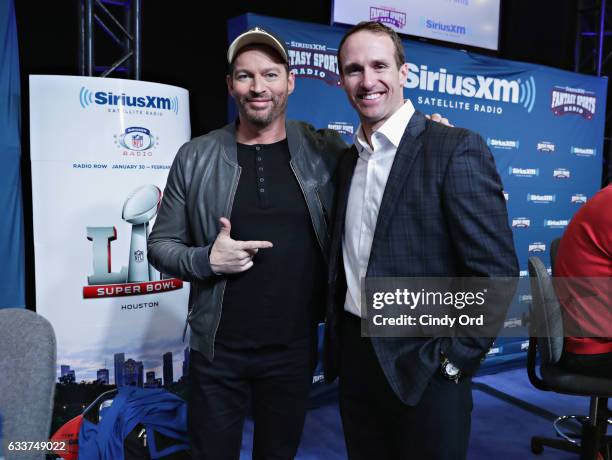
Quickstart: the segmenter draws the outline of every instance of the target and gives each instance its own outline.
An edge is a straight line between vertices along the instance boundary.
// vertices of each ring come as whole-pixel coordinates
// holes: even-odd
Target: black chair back
[[[550,255],[551,267],[554,274],[556,258],[561,239],[560,237],[553,240],[550,245]]]
[[[533,336],[537,337],[537,344],[542,366],[558,363],[561,357],[564,339],[563,332],[563,320],[561,308],[554,289],[551,277],[541,260],[534,256],[528,259],[528,266],[530,278],[532,295],[532,312],[531,316]]]

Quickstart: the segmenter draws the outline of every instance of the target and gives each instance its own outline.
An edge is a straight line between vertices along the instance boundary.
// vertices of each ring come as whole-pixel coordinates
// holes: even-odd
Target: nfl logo
[[[136,135],[132,136],[132,146],[135,148],[141,148],[143,145],[143,136],[138,134],[134,134]]]
[[[144,253],[142,250],[138,250],[134,252],[134,260],[137,262],[143,262],[144,260]]]

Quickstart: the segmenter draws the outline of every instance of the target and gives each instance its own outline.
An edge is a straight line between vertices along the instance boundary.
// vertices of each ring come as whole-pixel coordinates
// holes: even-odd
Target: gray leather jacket
[[[221,315],[221,309],[227,277],[212,273],[208,259],[208,253],[218,234],[220,217],[230,217],[234,198],[241,171],[237,161],[236,128],[234,123],[192,140],[180,148],[171,167],[158,215],[148,241],[148,261],[163,273],[174,276],[191,283],[188,320],[192,332],[190,346],[212,360],[214,355],[214,342]],[[316,236],[326,262],[329,249],[334,198],[333,176],[340,156],[348,148],[336,132],[329,130],[315,131],[313,127],[302,122],[287,121],[286,130],[291,158],[290,165],[298,181],[306,202]]]

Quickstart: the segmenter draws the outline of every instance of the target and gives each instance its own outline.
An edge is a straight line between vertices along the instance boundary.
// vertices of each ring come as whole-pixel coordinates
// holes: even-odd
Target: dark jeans
[[[304,423],[316,354],[316,340],[308,338],[293,343],[288,346],[273,346],[251,350],[233,350],[217,344],[213,361],[209,361],[200,353],[192,349],[190,357],[190,397],[188,427],[193,458],[200,460],[239,460],[244,421],[251,402],[254,425],[253,460],[293,460],[298,447]]]
[[[587,375],[597,377],[608,378],[612,379],[612,353],[596,354],[591,355],[583,354],[576,354],[564,352],[561,359],[561,363],[565,368],[578,374]]]
[[[457,384],[447,380],[439,373],[435,374],[417,406],[408,406],[401,402],[389,385],[379,363],[369,338],[361,338],[358,317],[348,319],[346,314],[342,324],[339,393],[340,409],[349,459],[354,460],[459,460],[466,459],[470,430],[472,403],[471,379],[463,379]]]

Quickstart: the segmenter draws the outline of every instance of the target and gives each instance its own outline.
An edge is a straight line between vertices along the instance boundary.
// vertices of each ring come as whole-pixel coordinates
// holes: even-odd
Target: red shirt
[[[565,351],[577,354],[593,354],[612,353],[612,299],[610,294],[612,273],[612,185],[608,185],[592,197],[572,218],[560,242],[554,268],[555,277],[576,277],[575,279],[561,280],[564,292],[569,293],[569,299],[561,294],[560,298],[564,311],[564,326],[570,330],[576,326],[581,332],[579,337],[565,337]],[[578,278],[590,278],[583,281]],[[589,293],[585,295],[585,287]]]

